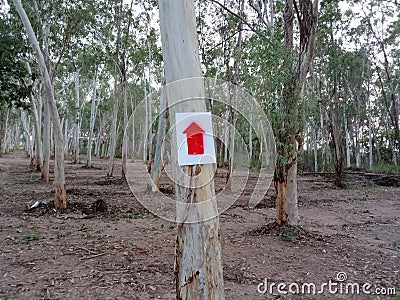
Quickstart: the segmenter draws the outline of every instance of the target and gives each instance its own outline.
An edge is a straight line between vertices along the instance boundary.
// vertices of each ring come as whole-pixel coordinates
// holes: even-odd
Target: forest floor
[[[120,179],[121,163],[117,159],[114,179],[106,178],[107,161],[94,158],[94,168],[89,169],[66,161],[67,191],[69,207],[65,212],[55,211],[52,206],[52,182],[45,184],[40,181],[40,174],[31,168],[24,152],[19,151],[0,157],[0,299],[175,299],[173,275],[173,261],[175,241],[175,224],[157,217],[147,211],[133,196],[127,183]],[[376,296],[378,292],[391,292],[393,287],[400,295],[400,187],[381,186],[360,175],[347,175],[347,188],[341,189],[334,187],[332,178],[324,176],[299,176],[299,209],[301,228],[297,231],[270,226],[275,217],[272,188],[254,210],[247,207],[243,197],[252,191],[245,191],[235,204],[220,216],[220,226],[226,299],[400,299],[400,296]],[[305,286],[305,295],[278,294],[277,285],[281,283],[291,284],[291,291]],[[324,286],[324,295],[308,295],[305,283],[315,285],[318,292],[322,284],[331,282],[331,294]],[[348,283],[365,287],[371,294],[352,294]],[[265,280],[274,293],[259,293],[265,289]],[[27,209],[37,201],[41,202],[37,208]],[[342,281],[342,276],[347,276],[347,280]]]

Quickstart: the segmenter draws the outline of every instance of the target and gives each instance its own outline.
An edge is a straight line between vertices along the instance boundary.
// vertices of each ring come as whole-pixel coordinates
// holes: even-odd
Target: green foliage
[[[28,243],[32,241],[39,240],[41,238],[42,234],[41,232],[35,232],[33,233],[29,233],[24,235],[23,238],[26,243]]]
[[[297,227],[291,226],[284,226],[282,229],[281,235],[281,239],[285,241],[294,242],[295,242],[298,236],[298,234],[296,228]]]
[[[7,15],[0,15],[0,104],[17,107],[28,108],[28,99],[33,87],[29,83],[29,76],[24,63],[28,50],[27,46],[23,43],[22,39],[13,33],[13,32],[16,27]],[[32,78],[35,79],[36,75],[35,73]]]

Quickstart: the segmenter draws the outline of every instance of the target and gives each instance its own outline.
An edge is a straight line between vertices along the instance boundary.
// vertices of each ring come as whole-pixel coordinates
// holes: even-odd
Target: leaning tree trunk
[[[285,88],[283,99],[283,111],[288,117],[282,121],[282,127],[286,130],[277,134],[277,139],[278,143],[277,147],[278,159],[274,178],[274,182],[276,189],[276,211],[277,223],[280,225],[298,225],[298,206],[297,177],[298,149],[301,144],[300,133],[302,132],[301,128],[298,124],[300,119],[298,107],[299,101],[302,97],[305,82],[314,54],[316,35],[318,8],[318,0],[302,0],[300,3],[300,10],[297,15],[300,29],[300,45],[297,66],[293,67],[289,57],[288,65],[288,69],[292,70],[291,79]],[[293,0],[287,0],[284,13],[284,22],[285,44],[289,54],[293,53],[293,30],[294,6],[295,4]]]
[[[66,208],[67,204],[66,191],[66,185],[64,169],[63,135],[59,116],[56,105],[53,86],[45,62],[43,54],[28,17],[22,5],[21,0],[12,0],[19,14],[34,52],[36,56],[43,82],[44,82],[46,96],[46,100],[49,104],[50,111],[54,125],[55,145],[55,175],[54,179],[55,197],[55,207],[60,208]]]
[[[172,125],[173,129],[171,140],[171,160],[175,185],[175,195],[177,203],[177,233],[174,274],[175,272],[176,294],[176,299],[224,299],[224,290],[221,257],[221,247],[219,239],[219,224],[218,217],[213,217],[217,210],[216,206],[212,164],[178,167],[176,133]],[[202,76],[198,48],[196,32],[194,0],[159,0],[160,24],[167,94],[171,124],[175,124],[175,113],[180,112],[196,111],[200,112],[206,109],[205,100],[204,81],[198,77]],[[185,220],[194,216],[203,216],[208,220],[190,223]],[[191,78],[191,80],[177,83],[180,87],[169,88],[168,84],[186,78]],[[186,203],[187,209],[181,209]],[[198,187],[192,187],[194,182]],[[188,99],[182,103],[181,99]]]

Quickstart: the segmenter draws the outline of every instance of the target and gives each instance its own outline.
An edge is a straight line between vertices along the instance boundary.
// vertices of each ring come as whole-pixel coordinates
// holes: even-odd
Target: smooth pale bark
[[[145,108],[145,130],[143,134],[144,134],[144,142],[143,146],[144,148],[143,155],[143,159],[146,164],[148,160],[148,154],[149,150],[148,145],[148,139],[147,135],[149,131],[149,125],[150,121],[149,114],[149,103],[148,105],[149,99],[147,93],[146,79],[143,77],[144,79],[143,84],[144,88]]]
[[[175,185],[175,195],[177,203],[177,234],[174,273],[175,273],[176,293],[176,299],[225,299],[221,259],[221,247],[219,239],[219,224],[218,217],[211,218],[216,212],[216,206],[213,175],[214,169],[212,164],[180,167],[177,163],[177,154],[176,133],[173,128],[171,140],[171,160]],[[187,78],[195,78],[186,83],[181,81],[181,88],[176,87],[171,91],[171,95],[167,94],[171,124],[175,124],[175,116],[176,112],[206,111],[204,83],[200,78],[202,74],[199,56],[194,4],[193,0],[159,0],[160,25],[166,84]],[[194,215],[209,217],[207,221],[195,223],[186,223],[187,218]],[[193,203],[183,210],[182,203]],[[194,182],[202,188],[192,187]],[[183,102],[178,101],[182,99],[190,99]]]
[[[5,125],[4,136],[2,146],[2,154],[6,154],[7,153],[8,145],[8,140],[7,136],[8,132],[8,127],[9,117],[10,109],[7,109]]]
[[[69,131],[68,125],[69,127],[68,118],[68,108],[66,108],[66,110],[64,122],[63,127],[64,125],[64,151],[67,152],[68,152],[68,141],[69,143],[68,136],[68,129]]]
[[[30,125],[28,119],[24,110],[21,110],[20,114],[22,123],[23,124],[25,140],[27,155],[30,159],[30,165],[33,166],[34,164],[34,157],[33,146],[31,140],[30,129]]]
[[[355,153],[356,159],[356,167],[360,167],[361,163],[360,146],[359,140],[360,140],[359,136],[360,130],[360,120],[358,114],[356,114],[355,125],[355,149],[356,155]]]
[[[148,123],[147,132],[148,134],[147,139],[148,149],[149,165],[151,166],[153,159],[153,141],[152,120],[152,102],[151,81],[151,74],[152,64],[151,47],[150,40],[149,38],[147,43],[148,45],[148,78],[149,76],[148,83]]]
[[[252,125],[251,125],[253,121],[252,118],[252,114],[250,118],[249,131],[249,152],[250,162],[252,162],[253,154],[253,130]]]
[[[79,82],[79,70],[77,70],[75,74],[75,108],[76,112],[75,119],[75,126],[74,145],[73,158],[72,162],[75,164],[79,164],[80,147],[80,103]]]
[[[16,7],[19,14],[36,57],[44,85],[45,88],[46,98],[49,104],[49,108],[51,113],[54,126],[55,142],[55,174],[54,178],[55,198],[55,207],[60,208],[66,208],[67,204],[66,189],[66,185],[64,169],[63,135],[54,95],[54,91],[49,73],[47,69],[43,55],[32,27],[20,0],[13,0],[13,2]]]
[[[117,67],[115,64],[114,75],[114,103],[112,119],[111,133],[110,140],[109,150],[108,152],[109,158],[108,171],[107,175],[108,177],[112,177],[113,176],[114,166],[114,162],[116,145],[117,123],[118,113],[119,103],[118,82],[118,72]]]
[[[161,169],[161,160],[163,153],[163,149],[165,133],[166,112],[167,106],[167,102],[166,95],[163,89],[160,96],[160,110],[158,120],[158,125],[156,142],[156,146],[153,165],[152,170],[152,181],[154,185],[151,189],[154,191],[159,189]]]
[[[50,142],[51,144],[50,138],[51,134],[50,133],[50,114],[48,101],[45,101],[44,106],[44,110],[43,114],[44,118],[43,123],[43,165],[41,173],[41,177],[42,181],[47,182],[49,181],[50,177],[49,177],[50,155]]]
[[[127,100],[126,79],[126,74],[123,74],[124,78],[122,85],[123,101],[123,123],[124,121],[123,128],[123,134],[122,155],[122,178],[125,178],[127,171],[127,164],[128,144],[128,136],[127,131],[128,119],[127,104]]]
[[[370,98],[369,91],[368,92],[367,96],[368,98],[367,103],[368,101],[368,131],[369,149],[369,168],[372,169],[373,165],[373,145],[372,128],[371,111]],[[369,88],[367,89],[369,90]],[[369,84],[368,85],[369,87]]]
[[[345,133],[346,152],[346,167],[349,168],[351,167],[351,163],[350,148],[350,136],[347,123],[347,119],[345,115],[344,115]]]
[[[132,121],[131,122],[132,126],[131,131],[132,129],[132,154],[131,159],[134,160],[135,158],[135,125],[134,110],[133,102],[131,99],[131,110],[132,112],[131,117]]]
[[[94,76],[93,80],[92,95],[91,112],[90,119],[90,124],[88,141],[87,148],[87,167],[91,168],[92,166],[92,148],[93,134],[95,121],[96,101],[97,78],[97,67],[96,67]]]
[[[38,110],[35,99],[34,98],[32,92],[30,95],[30,100],[32,111],[34,125],[35,135],[34,143],[35,153],[36,170],[40,172],[43,164],[42,144],[41,137],[41,124]],[[29,62],[26,62],[26,68],[28,72],[29,76],[28,82],[31,86],[32,83],[31,76],[32,75],[31,68]]]
[[[312,119],[312,144],[314,156],[314,172],[318,172],[318,153],[317,142],[316,125],[314,119]]]

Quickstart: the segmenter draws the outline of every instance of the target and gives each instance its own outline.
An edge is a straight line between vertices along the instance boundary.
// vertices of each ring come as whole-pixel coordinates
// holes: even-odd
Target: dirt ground
[[[115,178],[106,179],[107,160],[94,159],[94,168],[89,169],[66,161],[67,191],[69,207],[65,212],[54,211],[52,204],[53,196],[52,183],[45,184],[40,181],[40,174],[29,167],[29,161],[21,151],[0,156],[0,299],[175,299],[173,276],[173,261],[175,234],[174,224],[161,219],[146,211],[133,196],[127,184],[120,179],[120,161],[116,162]],[[299,231],[268,226],[274,219],[273,190],[269,191],[260,205],[253,209],[247,207],[243,197],[252,191],[245,191],[240,199],[220,217],[221,237],[226,299],[400,299],[400,188],[378,186],[363,176],[347,176],[347,189],[336,189],[330,177],[299,176],[299,212],[302,226]],[[278,283],[292,284],[291,288],[313,282],[317,287],[330,282],[338,287],[348,283],[371,284],[370,292],[392,292],[391,288],[395,288],[399,296],[384,296],[360,294],[351,295],[342,290],[331,294],[326,286],[323,295],[309,295],[279,294],[276,288]],[[266,279],[268,290],[274,282],[273,293],[263,293]],[[41,202],[38,208],[28,210],[36,201]],[[341,276],[347,276],[347,280],[341,281]]]

